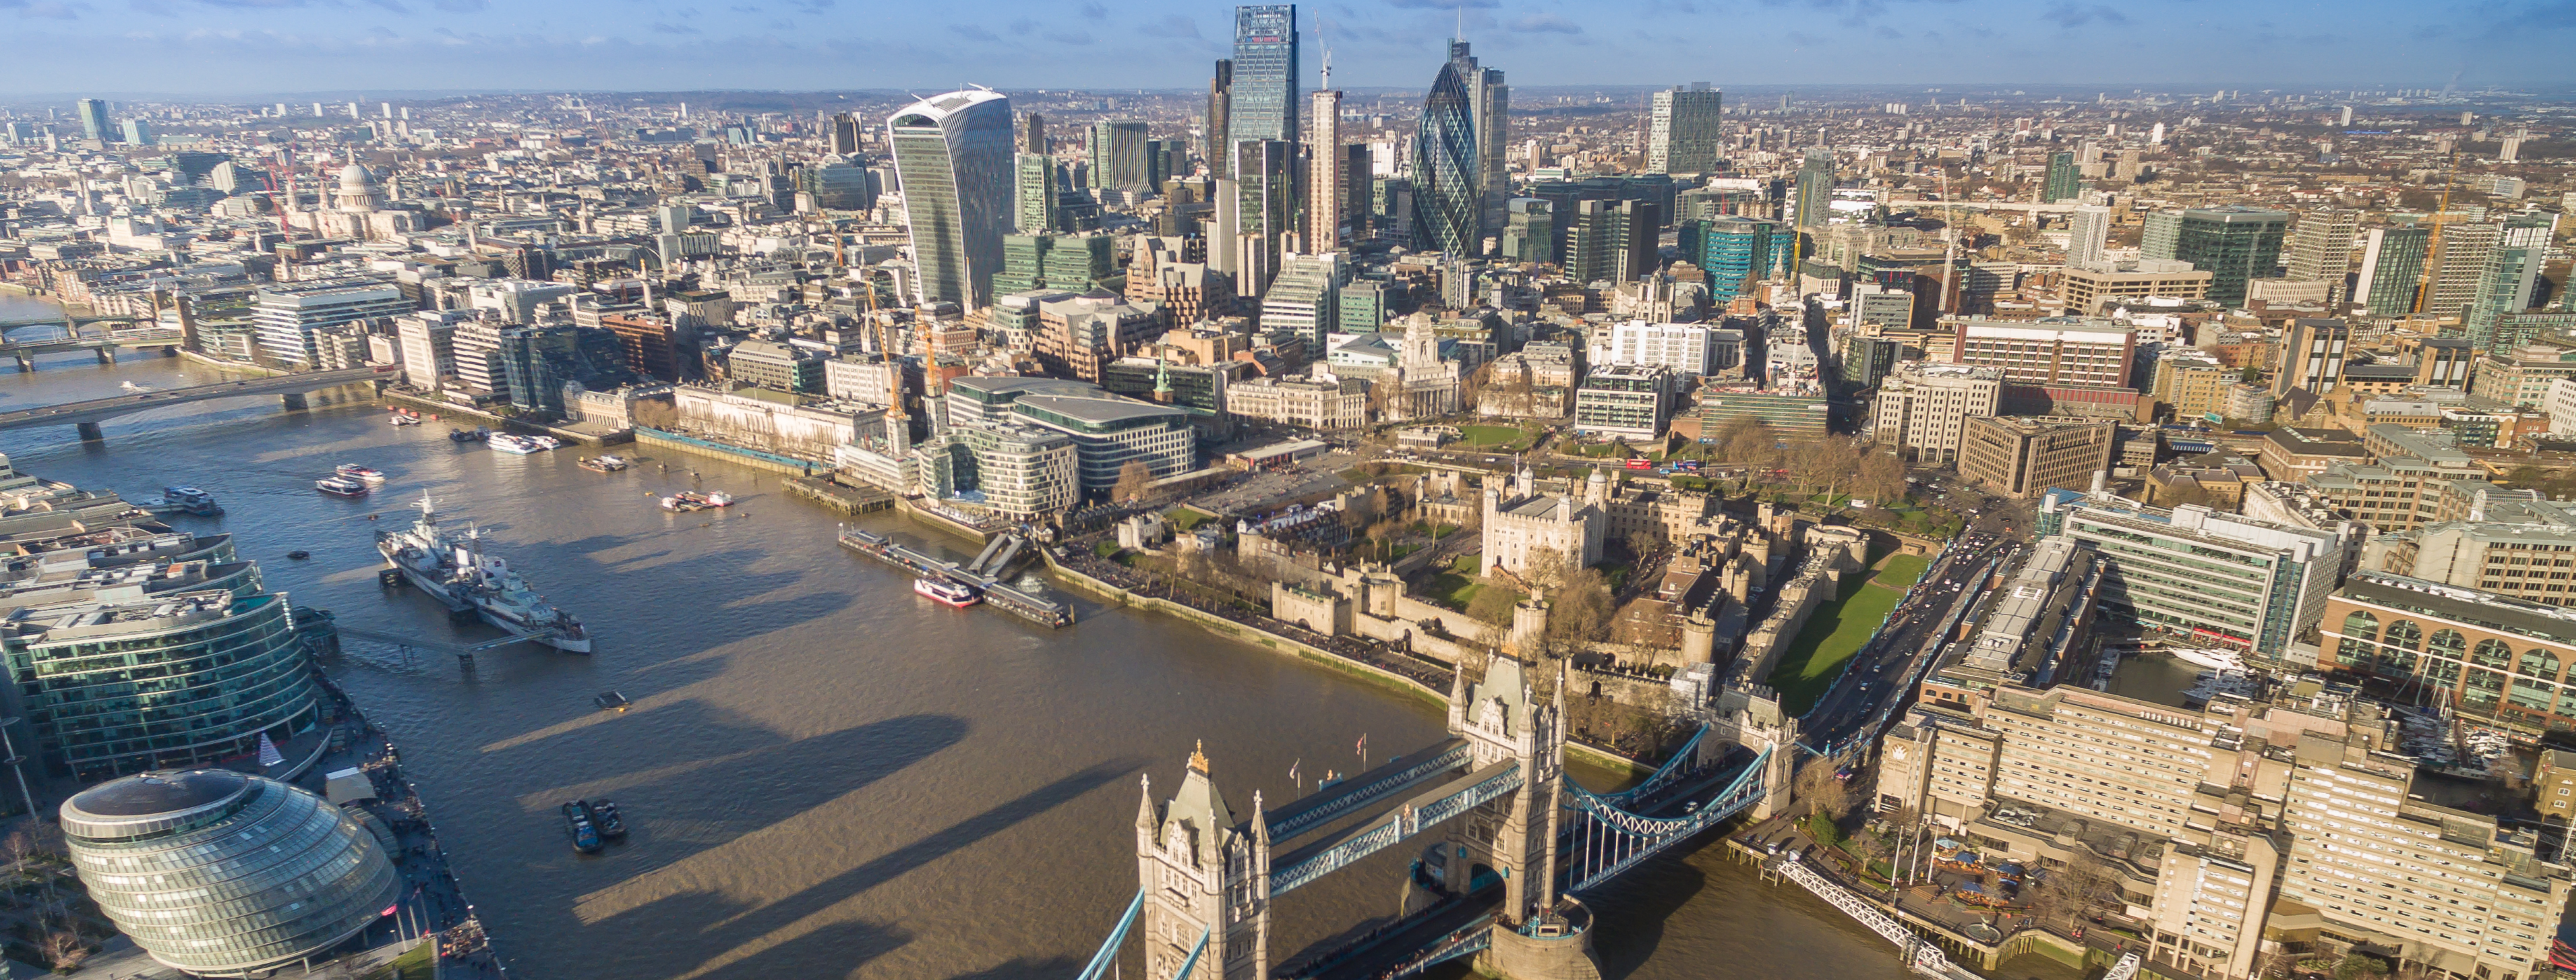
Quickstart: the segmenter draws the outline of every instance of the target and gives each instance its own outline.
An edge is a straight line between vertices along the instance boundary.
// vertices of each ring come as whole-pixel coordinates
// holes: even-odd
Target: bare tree
[[[1606,579],[1595,569],[1579,569],[1565,576],[1563,583],[1551,592],[1547,637],[1553,640],[1577,643],[1596,640],[1605,635],[1617,610]]]
[[[1811,815],[1822,815],[1831,820],[1839,820],[1851,807],[1847,786],[1836,776],[1837,764],[1829,756],[1811,760],[1799,770],[1794,782],[1794,799]]]
[[[90,951],[77,932],[65,929],[56,929],[45,932],[40,949],[56,973],[71,973],[90,956]]]
[[[1742,417],[1728,423],[1714,436],[1717,455],[1723,461],[1767,469],[1775,467],[1779,459],[1778,438],[1766,423],[1750,417]]]
[[[1906,467],[1902,460],[1892,451],[1872,450],[1864,453],[1859,462],[1853,488],[1855,494],[1865,494],[1871,499],[1883,502],[1895,501],[1903,490]]]
[[[1153,478],[1150,468],[1142,460],[1129,460],[1121,468],[1111,494],[1113,501],[1130,502],[1141,500],[1146,496]]]
[[[1640,529],[1630,531],[1624,538],[1624,543],[1633,558],[1642,560],[1662,543],[1662,539],[1651,532]]]
[[[1469,601],[1467,615],[1474,619],[1498,626],[1507,626],[1512,622],[1516,606],[1527,597],[1527,593],[1516,586],[1498,577],[1489,575],[1484,578],[1477,592]]]
[[[632,425],[668,431],[678,427],[679,417],[675,406],[671,401],[658,398],[636,400],[632,405],[629,412]]]
[[[2035,916],[2044,920],[2060,918],[2071,928],[2076,920],[2094,906],[2112,901],[2121,894],[2119,874],[2114,868],[2087,849],[2077,848],[2072,856],[2063,866],[2051,869],[2031,887],[2029,897]]]
[[[1370,523],[1364,530],[1364,536],[1374,544],[1377,559],[1385,560],[1391,541],[1401,533],[1402,525],[1392,519],[1380,519]]]
[[[1531,549],[1520,577],[1535,587],[1547,588],[1561,584],[1572,569],[1573,564],[1564,553],[1551,549]]]

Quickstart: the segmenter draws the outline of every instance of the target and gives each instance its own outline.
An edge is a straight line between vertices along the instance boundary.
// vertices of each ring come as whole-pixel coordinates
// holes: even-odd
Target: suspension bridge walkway
[[[1664,766],[1631,789],[1594,793],[1564,776],[1563,677],[1548,700],[1538,699],[1521,663],[1499,655],[1487,662],[1481,682],[1457,681],[1450,696],[1448,737],[1273,811],[1255,793],[1248,818],[1236,815],[1211,779],[1207,758],[1194,752],[1176,793],[1158,802],[1147,782],[1136,822],[1141,887],[1077,980],[1101,980],[1125,958],[1139,963],[1145,980],[1395,980],[1461,957],[1480,956],[1480,969],[1508,977],[1598,977],[1590,946],[1592,912],[1582,898],[1632,869],[1749,810],[1765,817],[1787,802],[1796,720],[1750,710],[1708,715],[1700,729]],[[1315,945],[1274,965],[1269,934],[1270,908],[1275,899],[1397,846],[1422,848],[1407,874],[1433,900],[1397,919]]]

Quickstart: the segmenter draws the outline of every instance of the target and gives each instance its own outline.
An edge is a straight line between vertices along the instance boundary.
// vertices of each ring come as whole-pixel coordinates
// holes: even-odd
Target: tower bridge
[[[1525,664],[1499,654],[1488,659],[1481,681],[1452,683],[1446,738],[1273,811],[1256,791],[1246,817],[1230,807],[1203,752],[1193,750],[1175,793],[1158,801],[1146,776],[1134,827],[1140,889],[1077,980],[1101,980],[1135,941],[1147,980],[1329,980],[1402,977],[1447,960],[1476,954],[1487,971],[1524,980],[1586,980],[1600,975],[1590,949],[1591,913],[1580,897],[1652,857],[1742,812],[1765,817],[1788,805],[1797,725],[1765,699],[1732,698],[1703,713],[1700,730],[1664,767],[1628,791],[1591,793],[1566,777],[1562,668],[1548,698],[1538,698]],[[1271,904],[1281,896],[1398,845],[1424,847],[1410,874],[1437,898],[1429,905],[1354,937],[1326,942],[1280,962],[1270,945]]]

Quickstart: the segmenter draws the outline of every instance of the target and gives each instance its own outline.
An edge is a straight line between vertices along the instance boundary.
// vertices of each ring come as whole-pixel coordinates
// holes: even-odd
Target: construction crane
[[[904,405],[902,379],[900,363],[891,345],[884,317],[880,315],[873,276],[861,280],[860,284],[867,304],[868,320],[875,330],[877,347],[886,369],[888,384],[888,434],[891,442],[898,425],[908,426]],[[903,441],[908,442],[908,431]]]
[[[2410,313],[2437,312],[2426,308],[2432,299],[2438,280],[2438,263],[2441,257],[2443,223],[2447,213],[2459,149],[2455,141],[2451,152],[2444,165],[2444,187],[2434,215],[2431,234],[2415,301],[2410,308]]]
[[[281,232],[291,237],[292,230],[288,215],[292,208],[294,193],[291,180],[291,161],[285,174],[280,174],[279,159],[292,151],[282,149],[277,157],[271,157],[267,169],[277,196],[276,200]]]

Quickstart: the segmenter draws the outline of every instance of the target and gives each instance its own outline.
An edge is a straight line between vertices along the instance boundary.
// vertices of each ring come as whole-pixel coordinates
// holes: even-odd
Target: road
[[[1875,719],[1882,705],[1912,696],[1907,682],[1938,645],[1933,631],[1963,596],[1972,598],[1984,585],[1976,575],[1990,560],[2017,552],[2032,528],[2027,503],[1991,498],[1938,475],[1926,475],[1924,492],[1951,497],[1941,503],[1971,511],[1969,528],[1956,538],[1866,646],[1856,653],[1836,684],[1802,722],[1802,738],[1808,745],[1820,747],[1850,738]]]

